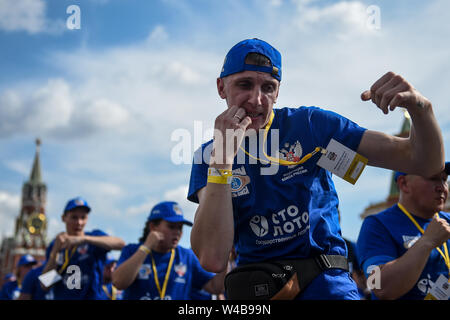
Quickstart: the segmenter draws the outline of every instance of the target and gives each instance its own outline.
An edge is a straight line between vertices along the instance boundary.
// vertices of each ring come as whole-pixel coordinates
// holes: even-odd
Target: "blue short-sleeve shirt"
[[[15,281],[10,281],[4,284],[1,290],[0,291],[0,300],[16,300],[19,298],[20,292],[20,288],[17,280],[13,280]]]
[[[32,300],[53,300],[53,287],[47,292],[42,289],[40,282],[38,278],[42,273],[45,264],[29,271],[25,277],[20,291],[25,294],[29,294]]]
[[[97,300],[102,294],[102,289],[103,269],[108,250],[87,243],[77,247],[73,255],[70,259],[67,267],[60,275],[64,278],[53,286],[54,300]],[[58,256],[57,265],[57,271],[64,265],[65,250],[61,250]],[[93,236],[107,236],[107,234],[100,230],[94,230],[91,232],[85,232],[86,235]],[[80,289],[72,281],[78,271],[80,272]],[[48,261],[54,243],[54,239],[47,249],[46,256]],[[71,268],[69,266],[76,266]]]
[[[234,244],[238,255],[237,264],[241,265],[255,262],[285,258],[305,258],[322,254],[331,254],[346,255],[346,246],[341,234],[338,218],[338,199],[331,173],[316,165],[320,155],[316,154],[305,163],[293,166],[278,166],[278,170],[269,170],[270,164],[254,160],[239,150],[233,166],[233,176],[231,185],[235,234]],[[275,114],[272,125],[268,132],[265,153],[289,161],[298,161],[317,147],[326,148],[332,138],[353,150],[357,150],[365,129],[338,114],[315,107],[273,109]],[[192,169],[188,195],[188,199],[198,203],[197,191],[206,186],[210,152],[212,147],[212,140],[201,147],[195,154]],[[244,145],[248,152],[264,160],[261,142],[253,151],[250,142],[245,141]],[[261,132],[257,138],[261,140]]]
[[[168,280],[167,287],[164,300],[187,300],[191,299],[191,294],[193,290],[200,290],[216,274],[205,271],[201,266],[199,262],[192,250],[177,246],[175,250],[175,256]],[[157,300],[161,299],[154,279],[151,256],[149,254],[140,268],[137,278],[128,288],[123,291],[123,300]],[[156,266],[158,279],[161,289],[163,285],[171,255],[171,251],[164,254],[152,251],[152,253]],[[137,244],[129,244],[122,249],[121,255],[117,264],[118,267],[135,253],[142,243]]]
[[[361,265],[368,278],[372,266],[378,266],[394,260],[400,257],[406,253],[422,235],[421,233],[413,223],[400,209],[397,204],[375,215],[367,217],[364,221],[361,228],[357,243],[357,250]],[[398,299],[417,300],[423,300],[438,277],[442,274],[448,278],[448,269],[443,258],[437,250],[432,250],[428,260],[417,282],[411,290]],[[418,224],[425,230],[431,220],[418,217],[414,217]],[[440,212],[439,216],[450,223],[450,214],[445,212]],[[447,247],[450,247],[450,240],[447,240]]]

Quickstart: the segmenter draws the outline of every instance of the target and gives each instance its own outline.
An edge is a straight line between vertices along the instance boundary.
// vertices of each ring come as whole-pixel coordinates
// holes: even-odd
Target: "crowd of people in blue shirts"
[[[178,245],[184,225],[192,226],[191,222],[184,218],[182,209],[176,202],[164,201],[153,207],[144,226],[143,233],[138,242],[126,245],[120,238],[112,237],[99,230],[88,232],[84,230],[91,209],[85,199],[78,197],[69,201],[64,209],[63,218],[66,224],[66,231],[58,235],[47,248],[46,261],[38,261],[30,254],[23,255],[17,263],[15,273],[6,274],[0,293],[0,300],[156,300],[198,300],[225,299],[223,283],[225,275],[235,267],[236,256],[230,256],[228,270],[217,274],[204,270],[192,250]],[[434,243],[422,259],[415,254],[407,262],[407,270],[416,270],[413,279],[406,277],[405,272],[394,275],[404,284],[379,288],[370,284],[368,279],[374,266],[393,267],[407,253],[429,228],[429,224],[437,224],[433,203],[445,203],[448,191],[447,180],[450,169],[450,162],[447,162],[445,171],[429,179],[396,171],[395,180],[399,185],[400,193],[399,204],[364,220],[357,243],[345,238],[350,275],[357,285],[360,299],[423,299],[429,295],[437,278],[448,275],[447,252],[448,240]],[[39,277],[54,268],[62,277],[48,288],[44,287]],[[402,212],[405,208],[402,203],[409,208],[431,205],[430,217],[419,217],[417,209],[412,216]],[[69,279],[75,274],[68,272],[69,266],[78,266],[80,274],[77,279]],[[121,250],[119,260],[107,258],[110,250]],[[411,188],[417,188],[420,193],[412,193],[413,199],[405,188],[406,183]],[[450,221],[449,214],[441,211],[439,215],[446,221]],[[445,196],[439,201],[433,195],[436,190]],[[380,281],[390,283],[384,276]],[[443,250],[432,250],[441,246]],[[54,250],[56,242],[58,249]],[[411,219],[419,222],[413,223]]]
[[[16,274],[6,274],[0,294],[0,300],[145,300],[164,299],[168,300],[211,299],[213,294],[217,297],[223,292],[223,275],[218,275],[204,270],[191,250],[177,245],[182,233],[183,225],[192,225],[192,223],[184,219],[182,210],[177,203],[168,201],[159,203],[152,209],[144,228],[144,233],[139,243],[126,245],[120,238],[109,236],[101,230],[94,230],[90,232],[84,230],[91,208],[85,199],[79,197],[69,200],[64,210],[63,219],[66,225],[66,231],[59,234],[49,245],[46,252],[46,261],[38,261],[30,254],[23,255],[18,262],[16,268]],[[47,289],[39,277],[52,270],[57,270],[58,278]],[[122,250],[119,260],[108,258],[110,250]]]

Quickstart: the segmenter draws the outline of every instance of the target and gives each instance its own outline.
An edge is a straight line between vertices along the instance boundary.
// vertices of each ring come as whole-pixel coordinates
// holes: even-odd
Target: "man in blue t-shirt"
[[[176,202],[167,201],[160,203],[153,207],[147,220],[143,235],[140,239],[138,244],[130,244],[124,247],[118,262],[118,266],[113,274],[113,285],[119,289],[123,290],[123,300],[190,300],[194,291],[204,290],[212,294],[219,294],[223,292],[223,281],[225,273],[216,275],[202,269],[198,260],[192,250],[184,248],[178,245],[182,232],[183,225],[192,226],[192,223],[184,219],[182,210]]]
[[[443,211],[448,194],[448,187],[447,180],[450,173],[450,162],[447,162],[445,170],[429,178],[398,172],[394,176],[399,189],[399,203],[375,215],[367,217],[363,223],[357,243],[357,248],[361,261],[361,265],[368,278],[368,284],[372,286],[372,291],[376,298],[383,299],[406,299],[423,300],[432,290],[441,276],[445,276],[445,282],[448,282],[450,267],[448,259],[448,247],[450,247],[450,214]]]
[[[363,101],[372,100],[385,114],[399,106],[407,108],[414,124],[410,138],[404,139],[365,129],[338,114],[315,107],[273,109],[279,94],[281,76],[281,54],[268,43],[258,39],[248,39],[236,44],[227,54],[217,85],[219,96],[226,101],[228,108],[215,119],[214,139],[205,144],[195,153],[188,195],[189,200],[199,203],[191,236],[191,244],[203,267],[212,272],[225,271],[230,251],[234,243],[238,256],[238,266],[270,260],[291,259],[312,259],[318,264],[311,274],[317,274],[307,287],[301,287],[297,299],[359,299],[356,286],[346,270],[346,247],[341,235],[337,212],[338,200],[330,172],[317,165],[319,159],[330,162],[345,158],[353,150],[367,158],[370,165],[430,175],[441,170],[444,163],[442,136],[433,113],[431,103],[399,75],[388,72],[360,96]],[[326,151],[332,145],[339,149],[339,153]],[[342,167],[340,162],[333,170],[338,172]],[[314,268],[309,260],[309,269]]]
[[[5,283],[0,292],[0,300],[16,300],[19,298],[21,289],[25,278],[32,270],[34,266],[38,263],[33,256],[29,254],[26,254],[21,257],[17,263],[17,268],[16,273],[17,277],[13,280]]]
[[[112,283],[112,275],[114,271],[117,266],[117,260],[111,258],[106,261],[103,269],[102,290],[99,300],[122,300],[122,296],[123,292],[115,287]]]
[[[45,261],[42,265],[33,269],[28,272],[23,281],[18,300],[53,300],[53,291],[52,287],[49,291],[44,291],[42,288],[38,277],[41,275],[45,265]]]
[[[121,250],[125,244],[123,240],[117,237],[108,235],[100,230],[94,230],[91,232],[84,231],[91,209],[85,199],[78,197],[68,201],[63,213],[62,219],[66,227],[66,231],[58,234],[48,247],[46,253],[47,261],[42,274],[55,270],[63,278],[51,286],[55,300],[94,300],[98,299],[101,293],[103,267],[106,260],[106,255],[109,250]],[[49,287],[42,286],[44,290],[48,291]]]

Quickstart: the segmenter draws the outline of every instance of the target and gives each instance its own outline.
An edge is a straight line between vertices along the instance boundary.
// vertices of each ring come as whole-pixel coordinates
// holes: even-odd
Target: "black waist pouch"
[[[225,290],[227,299],[234,300],[266,300],[271,298],[283,288],[295,272],[292,267],[286,266],[278,262],[264,262],[241,266],[234,269],[225,276]]]
[[[241,266],[234,269],[225,276],[225,286],[226,298],[230,300],[257,300],[280,299],[286,300],[293,299],[317,276],[325,270],[333,268],[340,268],[348,271],[348,263],[346,258],[342,256],[326,255],[321,255],[317,257],[307,259],[285,260],[272,261],[250,264]]]

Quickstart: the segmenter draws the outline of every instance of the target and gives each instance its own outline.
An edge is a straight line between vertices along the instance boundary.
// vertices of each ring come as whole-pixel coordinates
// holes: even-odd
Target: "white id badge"
[[[48,288],[52,286],[54,284],[62,279],[61,275],[54,269],[53,269],[41,275],[38,278],[43,285]]]
[[[449,300],[450,298],[450,284],[445,276],[441,274],[435,282],[426,298],[426,300]]]
[[[368,159],[360,155],[354,151],[333,139],[331,139],[326,149],[326,153],[323,154],[318,161],[317,165],[325,169],[351,183],[355,184],[367,164]]]

